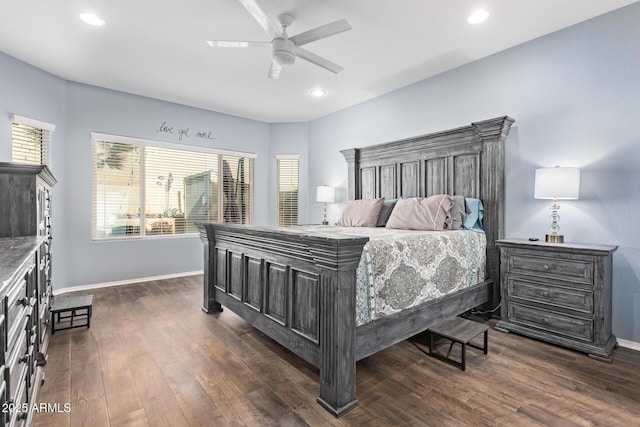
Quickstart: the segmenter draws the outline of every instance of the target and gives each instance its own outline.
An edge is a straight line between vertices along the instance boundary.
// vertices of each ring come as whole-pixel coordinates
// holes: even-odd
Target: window
[[[97,239],[187,234],[199,232],[194,223],[203,222],[251,223],[253,200],[252,180],[254,154],[228,153],[201,148],[114,136],[93,133],[93,237]]]
[[[24,164],[44,165],[49,163],[49,147],[51,139],[51,134],[55,129],[55,125],[16,115],[12,115],[12,162]]]
[[[277,197],[278,211],[278,222],[279,226],[285,226],[298,225],[298,200],[299,178],[299,156],[295,155],[281,155],[276,156],[277,162],[277,181],[278,193]]]

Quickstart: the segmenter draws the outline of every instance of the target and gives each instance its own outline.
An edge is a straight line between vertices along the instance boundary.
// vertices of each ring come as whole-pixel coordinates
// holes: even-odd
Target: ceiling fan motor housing
[[[281,66],[288,66],[294,64],[296,56],[294,52],[295,50],[295,44],[291,40],[283,38],[275,38],[272,42],[273,53],[272,54],[272,59],[275,64]]]

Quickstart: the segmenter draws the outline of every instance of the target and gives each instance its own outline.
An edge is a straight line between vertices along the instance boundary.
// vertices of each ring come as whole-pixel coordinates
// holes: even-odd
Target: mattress
[[[356,324],[359,326],[369,322],[460,290],[485,280],[486,248],[486,238],[485,233],[471,230],[426,231],[398,230],[381,228],[323,226],[292,227],[297,231],[311,233],[320,231],[323,233],[370,237],[365,246],[357,269],[356,294]]]

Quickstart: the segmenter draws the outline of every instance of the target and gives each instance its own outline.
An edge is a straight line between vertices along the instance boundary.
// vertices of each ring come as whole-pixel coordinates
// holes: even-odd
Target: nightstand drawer
[[[584,260],[568,259],[560,257],[553,257],[539,256],[529,251],[524,251],[512,250],[508,258],[509,270],[512,273],[530,274],[552,277],[560,277],[564,280],[587,284],[589,285],[593,284],[593,263],[589,260]]]
[[[518,298],[525,299],[542,304],[549,305],[551,310],[555,307],[565,308],[579,311],[588,314],[593,314],[593,293],[588,291],[577,288],[568,288],[550,285],[546,283],[540,283],[530,280],[525,280],[519,277],[508,276],[507,280],[508,286],[508,295],[513,298]]]
[[[503,239],[495,242],[500,249],[500,260],[501,320],[496,323],[496,329],[515,332],[581,351],[601,360],[611,361],[616,339],[611,330],[613,254],[617,246],[576,243],[550,243],[520,239]]]
[[[554,312],[539,309],[518,304],[510,304],[508,313],[509,321],[518,324],[523,324],[532,327],[544,330],[557,335],[564,335],[571,338],[589,341],[593,341],[593,321],[590,319],[586,319],[569,316]]]

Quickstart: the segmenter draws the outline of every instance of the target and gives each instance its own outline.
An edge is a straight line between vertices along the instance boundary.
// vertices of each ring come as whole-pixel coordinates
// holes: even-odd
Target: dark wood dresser
[[[0,425],[32,425],[34,411],[28,410],[35,403],[40,386],[44,380],[44,369],[50,332],[50,308],[52,293],[51,281],[52,253],[51,215],[52,187],[57,182],[47,167],[6,163],[0,163],[0,332],[1,339],[0,352],[0,403],[4,410],[0,417]]]
[[[514,332],[587,353],[591,357],[610,362],[617,338],[612,334],[612,255],[618,246],[562,243],[533,242],[521,239],[506,239],[495,242],[500,251],[501,303],[501,318],[495,329]]]

